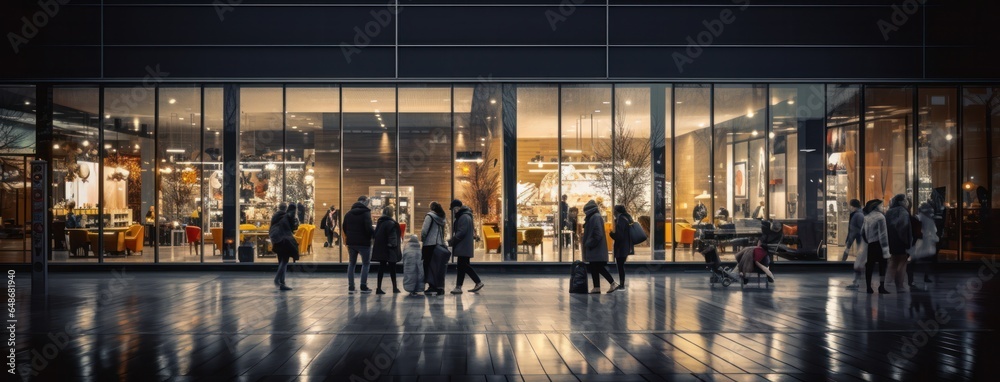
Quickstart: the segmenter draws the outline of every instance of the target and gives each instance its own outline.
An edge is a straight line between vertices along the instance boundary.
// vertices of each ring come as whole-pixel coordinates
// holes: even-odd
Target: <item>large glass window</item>
[[[615,205],[623,205],[635,221],[639,222],[648,235],[651,231],[651,214],[653,209],[652,184],[652,148],[650,140],[650,131],[652,119],[650,94],[651,90],[649,86],[615,86],[615,105],[613,128],[614,141],[611,146],[614,150],[613,171],[612,175],[615,192]],[[656,239],[651,239],[635,247],[635,260],[651,260],[651,243],[663,234],[658,234]],[[662,124],[662,113],[659,119]]]
[[[345,212],[357,201],[359,196],[368,196],[368,206],[376,219],[383,207],[398,205],[397,191],[397,150],[396,89],[392,87],[343,87],[343,169],[343,204]],[[426,205],[411,212],[421,218],[429,210]],[[447,209],[449,200],[438,200]]]
[[[54,221],[51,229],[58,233],[63,227],[65,251],[54,250],[54,261],[75,259],[98,262],[98,243],[89,237],[92,232],[95,238],[102,220],[97,208],[100,201],[98,186],[99,178],[97,170],[99,137],[98,130],[101,119],[100,110],[100,90],[96,87],[55,87],[53,91],[53,156],[52,160],[53,174],[51,199]],[[70,219],[79,223],[78,229],[65,226]]]
[[[715,142],[715,208],[709,211],[709,218],[719,229],[735,231],[738,222],[741,230],[747,226],[746,222],[753,219],[767,218],[765,204],[765,194],[767,190],[765,171],[766,166],[765,153],[765,124],[766,86],[756,85],[720,85],[715,88],[714,114]],[[772,211],[770,218],[777,218]]]
[[[287,87],[286,94],[285,151],[287,155],[285,170],[286,182],[286,200],[302,201],[306,209],[307,235],[301,239],[309,241],[303,254],[312,261],[340,261],[341,257],[339,242],[339,225],[342,214],[340,196],[341,145],[340,112],[340,92],[338,87]],[[321,229],[322,220],[328,216],[334,222],[332,230]]]
[[[281,201],[296,203],[303,201],[289,199],[285,189],[285,179],[286,165],[297,165],[300,169],[304,162],[300,159],[294,160],[284,152],[283,120],[283,89],[279,87],[242,87],[240,93],[240,136],[239,145],[240,167],[238,173],[238,194],[239,232],[242,243],[250,243],[257,257],[275,261],[273,254],[267,244],[267,229],[270,223],[270,218]]]
[[[711,85],[692,84],[675,86],[674,163],[674,173],[676,185],[674,191],[673,208],[675,212],[674,221],[667,223],[668,238],[673,237],[671,242],[674,247],[682,246],[690,250],[675,251],[675,260],[680,261],[695,261],[700,260],[693,257],[692,246],[695,234],[695,224],[711,222],[710,216],[714,209],[712,194],[712,143],[711,112],[712,108]]]
[[[912,88],[890,88],[868,87],[866,91],[865,120],[865,200],[882,199],[888,207],[889,200],[896,194],[907,194],[912,188],[907,170],[908,158],[912,158],[913,92]]]
[[[825,97],[824,86],[820,84],[803,85],[784,85],[772,86],[770,92],[770,153],[769,157],[770,217],[783,225],[783,242],[789,249],[776,252],[780,258],[794,260],[822,260],[826,258],[824,244],[830,239],[824,223],[828,216],[841,208],[835,204],[822,207],[825,200],[823,183],[827,159],[823,154],[826,143],[826,130],[823,124],[825,112]]]
[[[862,207],[865,202],[860,194],[860,148],[861,87],[856,85],[827,85],[826,161],[825,191],[827,198],[826,203],[827,231],[826,238],[828,245],[828,259],[853,260],[858,247],[853,245],[850,252],[845,253],[851,210],[850,201],[857,199]]]
[[[557,261],[559,254],[558,248],[553,246],[551,240],[556,237],[555,230],[571,230],[572,224],[563,224],[559,222],[561,216],[571,216],[570,207],[578,206],[582,220],[582,207],[586,200],[580,202],[576,199],[584,197],[575,194],[565,178],[563,182],[562,194],[574,193],[573,199],[566,204],[560,204],[559,133],[558,111],[559,107],[559,90],[557,86],[541,85],[524,85],[517,89],[517,209],[517,227],[516,242],[519,261]],[[565,159],[563,174],[576,174],[576,168]],[[567,126],[564,121],[564,134],[570,134],[575,138],[578,131]],[[567,147],[564,139],[562,152],[579,152],[578,146]],[[576,181],[577,175],[563,175]]]
[[[503,166],[503,152],[501,110],[501,86],[497,84],[484,84],[472,86],[455,86],[454,91],[454,150],[455,154],[454,173],[454,195],[473,209],[477,233],[481,239],[476,248],[476,258],[491,261],[502,261],[502,241],[500,231],[502,219],[501,203]]]
[[[0,224],[0,263],[28,262],[30,258],[28,233],[30,230],[27,224],[30,220],[30,184],[27,161],[35,151],[35,87],[0,87],[0,168]]]
[[[956,186],[959,178],[958,167],[958,89],[953,88],[919,88],[917,93],[918,105],[918,128],[916,140],[916,172],[911,179],[915,180],[917,189],[915,205],[911,207],[911,212],[916,212],[921,202],[932,202],[936,210],[943,212],[943,201],[959,199],[960,193]],[[956,252],[947,250],[942,253],[948,258],[957,259]],[[966,200],[960,202],[963,207],[967,207]]]
[[[983,256],[996,256],[1000,251],[1000,242],[994,228],[1000,226],[1000,178],[997,174],[1000,169],[1000,88],[970,87],[963,90],[962,139],[964,147],[960,195],[962,210],[962,260],[977,261]],[[955,228],[957,222],[947,218],[954,215],[955,205],[947,203],[945,208],[940,215],[935,215],[940,240],[937,246],[947,258],[955,258],[951,253],[958,245],[959,239]]]
[[[203,243],[205,228],[203,224],[204,206],[203,186],[207,165],[203,163],[207,156],[202,149],[201,90],[197,87],[166,87],[159,89],[159,109],[157,130],[158,146],[154,151],[152,139],[145,138],[131,147],[140,151],[137,159],[145,166],[141,173],[142,184],[152,184],[154,177],[149,165],[156,162],[155,154],[159,159],[159,188],[155,198],[143,198],[136,215],[140,215],[144,226],[143,234],[149,233],[148,244],[157,244],[159,262],[198,262],[202,260]],[[142,193],[151,196],[155,193],[151,187],[143,187]],[[158,206],[152,205],[154,200],[160,201]]]
[[[451,123],[452,96],[450,87],[432,86],[434,87],[399,87],[399,136],[400,142],[398,201],[394,202],[395,217],[406,234],[418,234],[430,202],[437,201],[447,210],[452,198],[452,144]]]
[[[201,216],[206,254],[202,256],[209,261],[222,261],[223,237],[223,139],[223,88],[206,86],[204,90],[204,118],[202,161],[202,174],[204,178],[202,185],[203,195]]]
[[[603,85],[576,85],[562,87],[561,102],[562,146],[561,182],[562,194],[567,196],[567,216],[577,216],[581,234],[585,216],[584,207],[591,199],[595,201],[604,220],[609,250],[613,243],[610,236],[614,198],[619,186],[623,186],[622,179],[616,179],[614,172],[616,153],[612,138],[613,122],[611,87]],[[641,193],[624,190],[627,197]],[[574,207],[579,211],[576,215],[571,211]]]

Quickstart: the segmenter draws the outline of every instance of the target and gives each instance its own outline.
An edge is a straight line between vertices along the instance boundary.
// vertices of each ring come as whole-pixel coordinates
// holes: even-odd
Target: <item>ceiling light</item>
[[[385,124],[380,124],[381,127],[384,128],[386,127]]]
[[[113,146],[110,144],[105,144],[104,147],[105,149],[109,149]]]
[[[314,123],[313,122],[309,122],[308,125],[314,125]]]
[[[295,126],[292,126],[292,129],[296,129],[299,127]]]
[[[25,101],[24,102],[25,105],[30,105],[31,103],[31,102],[27,100]]]
[[[483,137],[482,136],[481,141],[485,141],[485,138]]]
[[[610,104],[610,101],[604,101],[601,103],[606,104]]]
[[[289,117],[294,118],[295,118],[295,115],[292,115]]]
[[[631,105],[632,103],[632,101],[630,100],[626,100],[625,103],[627,105]]]
[[[751,135],[755,137],[759,134],[757,130],[753,130],[751,133]]]
[[[216,131],[215,134],[216,135],[220,135],[220,132]]]
[[[815,149],[800,149],[800,152],[809,153],[815,152],[817,150]]]
[[[58,150],[60,147],[60,145],[58,144],[54,144],[53,146],[53,150],[54,149]]]
[[[170,153],[184,153],[186,149],[169,148],[165,150],[165,152]]]
[[[138,144],[136,144],[134,145],[135,149],[139,149],[140,147],[140,145]]]
[[[601,111],[599,109],[594,111],[595,113],[599,113]]]
[[[491,99],[490,102],[491,105],[495,105],[497,102],[497,100],[493,99]]]
[[[111,115],[110,117],[110,114],[106,114],[105,117],[105,119],[110,119]]]
[[[174,104],[176,103],[176,99],[170,98],[172,99],[169,99],[168,103],[170,104]]]
[[[183,117],[179,117],[179,120],[184,120],[184,118]]]
[[[951,141],[953,139],[953,135],[949,133],[949,134],[946,135],[945,138],[947,141]]]
[[[676,104],[683,104],[683,101],[676,101]]]
[[[81,144],[83,145],[81,146],[88,147],[90,144],[89,140],[84,140]]]
[[[373,99],[369,101],[372,103],[376,103],[379,101],[375,99]]]
[[[795,101],[793,100],[789,100],[788,103],[790,105],[794,105],[795,103]]]
[[[753,118],[752,117],[755,115],[753,111],[751,111],[747,113],[747,117]]]
[[[773,139],[775,137],[775,133],[774,132],[770,132],[769,135],[769,137]]]

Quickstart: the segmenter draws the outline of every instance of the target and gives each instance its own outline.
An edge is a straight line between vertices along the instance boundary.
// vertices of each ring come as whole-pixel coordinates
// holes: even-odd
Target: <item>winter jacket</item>
[[[866,243],[879,243],[882,249],[883,257],[887,258],[890,256],[888,236],[885,217],[881,211],[877,210],[873,210],[864,215],[864,222],[862,230],[862,240]]]
[[[358,202],[353,205],[350,211],[345,214],[342,225],[344,233],[346,237],[345,243],[349,246],[371,246],[374,232],[371,215],[371,211],[365,204]]]
[[[611,236],[614,242],[613,245],[613,252],[616,259],[624,258],[634,253],[634,247],[631,241],[631,227],[633,220],[629,214],[625,213],[618,216],[615,221],[614,229]]]
[[[66,214],[66,221],[65,228],[84,228],[81,222],[82,216],[71,213]]]
[[[910,255],[917,259],[933,256],[937,251],[937,243],[939,240],[935,223],[932,217],[919,212],[918,217],[921,223],[922,238],[917,240],[915,245],[910,249]]]
[[[431,211],[426,214],[421,231],[421,239],[423,246],[446,245],[446,241],[444,239],[444,230],[445,222],[444,218]]]
[[[860,210],[856,210],[853,212],[851,212],[849,222],[847,240],[845,245],[850,246],[861,241],[861,236],[860,236],[864,221],[864,215]]]
[[[282,211],[278,211],[271,217],[272,224],[269,229],[269,237],[273,247],[279,258],[279,261],[285,261],[289,258],[299,260],[298,245],[294,237],[294,232],[298,229],[299,223],[296,216]]]
[[[448,241],[449,246],[452,247],[452,253],[457,257],[465,257],[472,258],[474,255],[474,227],[472,213],[471,209],[467,206],[462,206],[455,216],[455,220],[453,224],[451,237]]]
[[[400,226],[392,217],[383,216],[378,219],[375,230],[374,237],[374,244],[371,259],[373,261],[377,261],[400,262],[402,259],[400,231]]]
[[[599,208],[594,201],[589,201],[584,208],[585,215],[584,232],[582,240],[584,246],[583,251],[583,260],[589,262],[608,262],[608,248],[603,218],[600,214]]]
[[[895,255],[906,255],[913,242],[913,235],[909,213],[905,205],[906,200],[904,195],[901,194],[894,197],[891,202],[890,207],[885,214],[885,219],[887,227],[887,235],[890,254]]]

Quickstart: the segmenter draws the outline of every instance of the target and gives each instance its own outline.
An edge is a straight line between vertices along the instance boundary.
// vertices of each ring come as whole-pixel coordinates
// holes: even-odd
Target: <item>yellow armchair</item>
[[[221,227],[214,227],[210,228],[211,238],[214,245],[213,254],[214,256],[217,251],[221,256],[221,249],[223,245],[223,236]]]
[[[144,225],[134,224],[125,232],[124,242],[127,255],[133,252],[139,253],[141,255],[143,249],[144,239]]]
[[[669,221],[665,226],[665,238],[672,246],[676,244],[693,244],[696,229],[692,228],[690,223],[680,221],[672,224]],[[677,236],[673,238],[673,236],[676,231]]]
[[[308,248],[308,225],[302,223],[293,235],[298,245],[298,249],[300,256],[305,254]]]
[[[501,247],[501,235],[497,226],[488,224],[483,224],[482,228],[483,234],[483,239],[485,243],[485,247],[487,254],[492,249],[496,249],[499,254]]]

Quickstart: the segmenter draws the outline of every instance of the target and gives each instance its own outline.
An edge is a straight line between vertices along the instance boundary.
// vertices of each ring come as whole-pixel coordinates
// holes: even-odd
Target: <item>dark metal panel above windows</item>
[[[739,45],[920,45],[922,27],[920,22],[900,22],[899,26],[880,22],[891,23],[893,12],[892,7],[745,7],[734,4],[728,7],[611,7],[609,19],[611,44]],[[919,19],[921,10],[909,18]]]
[[[395,39],[395,26],[392,9],[385,6],[361,7],[349,7],[241,6],[219,16],[214,8],[198,6],[124,7],[107,7],[105,11],[105,43],[109,45],[158,45],[169,44],[192,45],[280,45],[347,44],[368,45],[393,44]]]
[[[3,66],[3,70],[0,74],[0,78],[4,79],[67,78],[96,78],[100,76],[100,47],[38,46],[27,45],[20,53],[15,53],[10,49],[0,49],[0,62]]]
[[[921,76],[921,48],[763,48],[757,47],[723,48],[709,47],[693,54],[684,48],[637,48],[611,47],[610,52],[610,77],[615,78],[703,78],[751,79],[854,78],[890,79],[917,78]]]
[[[509,44],[540,45],[582,44],[603,45],[606,40],[605,26],[606,20],[606,7],[576,7],[572,9],[553,6],[549,7],[412,7],[400,12],[400,44],[461,44],[484,45]]]
[[[457,77],[493,79],[518,77],[523,78],[546,78],[603,77],[605,73],[604,48],[534,48],[526,47],[510,48],[502,47],[464,48],[444,47],[432,48],[400,47],[399,52],[399,77],[404,78],[412,78]]]
[[[0,23],[3,27],[5,46],[0,50],[13,51],[21,51],[30,46],[54,44],[100,44],[100,11],[98,7],[88,6],[78,6],[73,3],[62,5],[57,1],[52,1],[53,6],[43,1],[37,1],[25,3],[18,2],[0,5]],[[39,3],[45,4],[44,8]]]
[[[164,73],[167,81],[177,78],[332,78],[381,78],[392,77],[394,72],[393,48],[368,47],[351,56],[351,63],[347,61],[339,48],[297,47],[293,48],[217,47],[110,47],[105,49],[105,76],[109,78],[142,78],[149,74],[149,67]]]

